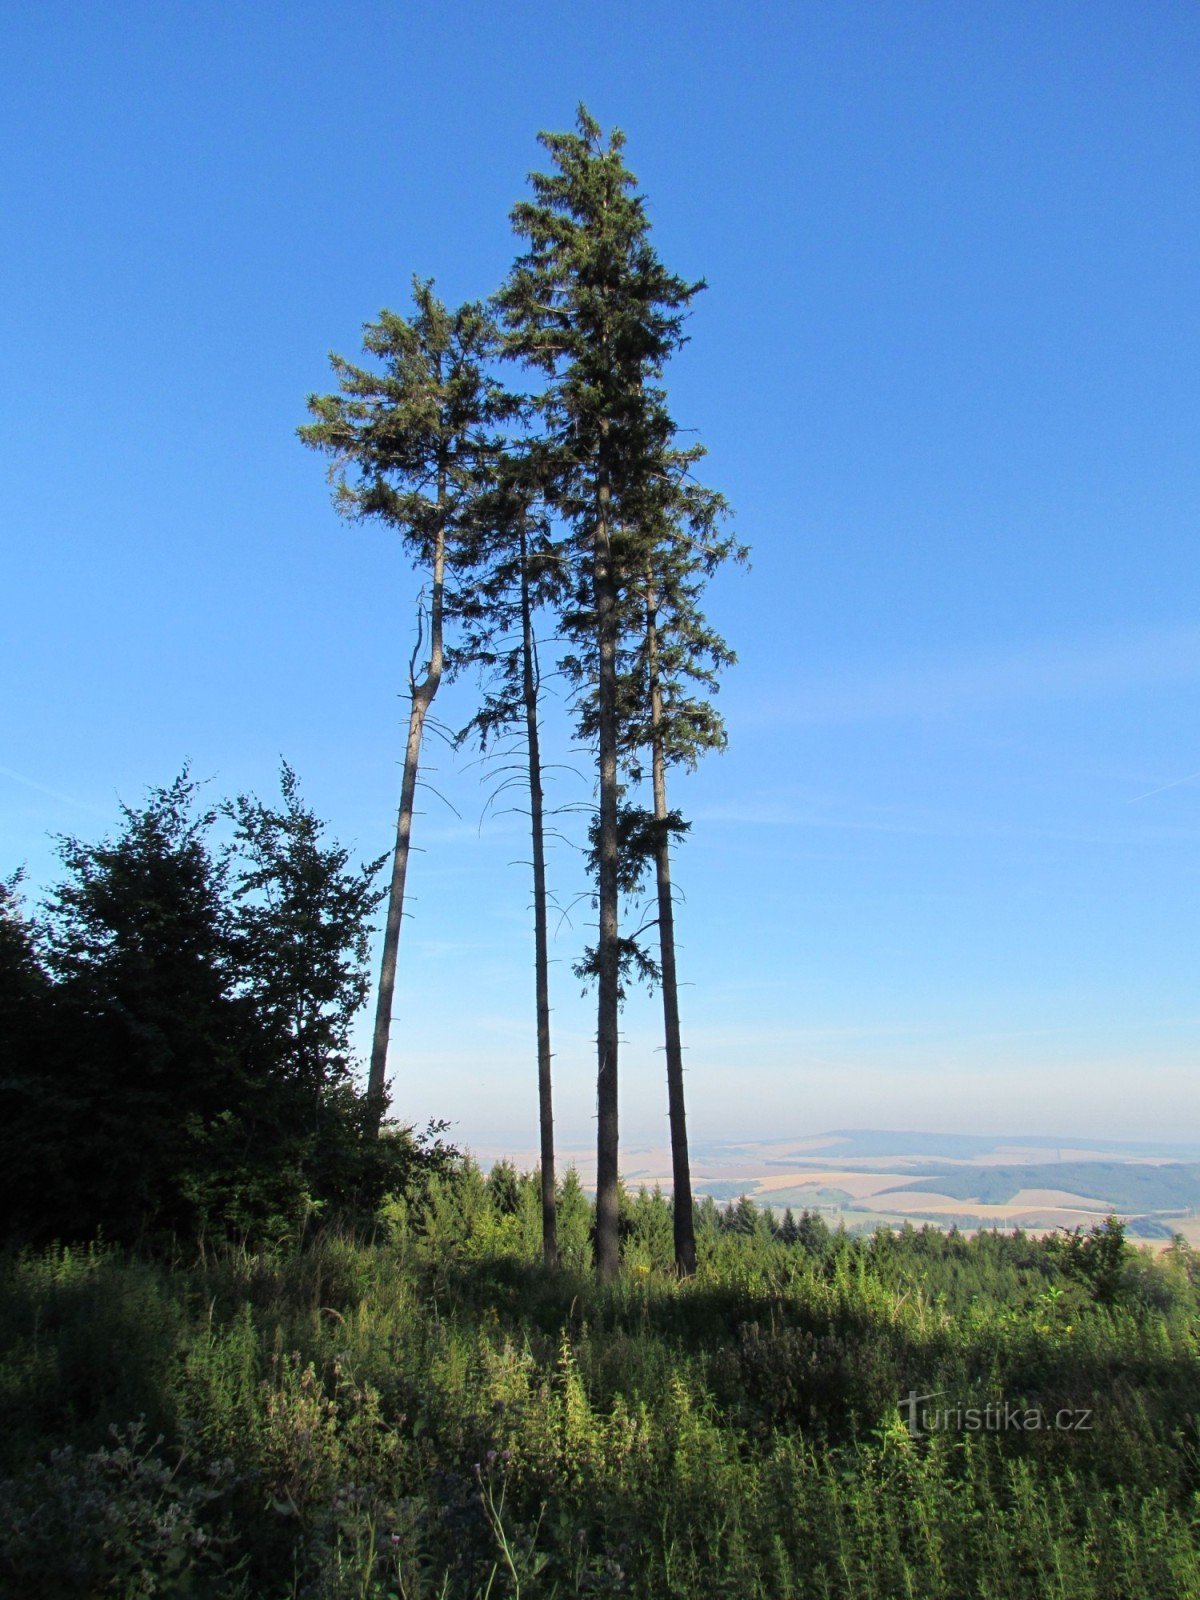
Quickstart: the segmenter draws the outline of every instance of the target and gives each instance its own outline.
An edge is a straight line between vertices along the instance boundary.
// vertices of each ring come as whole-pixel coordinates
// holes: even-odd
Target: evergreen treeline
[[[185,773],[137,807],[125,805],[119,836],[94,843],[61,839],[62,878],[35,915],[23,908],[19,875],[0,886],[0,1203],[4,1237],[15,1243],[93,1238],[146,1243],[231,1236],[251,1240],[294,1234],[313,1211],[366,1215],[418,1165],[447,1159],[435,1133],[423,1142],[400,1128],[374,1138],[374,1105],[356,1087],[350,1037],[352,1020],[367,998],[368,923],[381,897],[374,887],[382,860],[354,866],[302,798],[294,772],[283,765],[280,800],[271,806],[250,795],[205,807],[200,785]]]

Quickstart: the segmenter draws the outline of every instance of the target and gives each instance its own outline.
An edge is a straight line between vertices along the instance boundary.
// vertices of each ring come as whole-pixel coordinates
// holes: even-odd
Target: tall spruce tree
[[[397,529],[428,586],[418,605],[418,637],[410,665],[410,711],[367,1090],[380,1118],[387,1098],[387,1057],[414,803],[426,720],[446,669],[445,629],[451,569],[471,528],[482,483],[481,463],[494,456],[493,426],[506,410],[506,397],[488,367],[497,342],[493,322],[482,304],[468,303],[451,312],[434,294],[431,281],[413,280],[414,315],[406,318],[386,310],[364,329],[364,351],[383,365],[371,371],[330,355],[341,393],[309,396],[308,407],[315,420],[297,430],[304,444],[330,454],[335,506],[354,521],[375,516]]]
[[[472,578],[463,601],[464,639],[458,654],[481,667],[485,691],[481,706],[458,740],[476,737],[485,752],[512,736],[524,752],[520,775],[506,777],[499,788],[518,783],[528,793],[533,887],[536,1028],[538,1075],[543,1258],[549,1267],[558,1263],[550,1014],[545,802],[540,727],[541,673],[535,626],[538,612],[563,599],[563,565],[555,545],[530,456],[514,445],[496,460],[490,492],[480,501],[475,542],[468,555]]]
[[[645,205],[622,155],[624,139],[615,129],[605,144],[599,125],[581,105],[574,132],[540,134],[555,170],[530,174],[534,197],[515,206],[513,228],[527,243],[498,298],[509,352],[545,374],[549,382],[539,399],[553,499],[572,533],[568,545],[580,591],[580,605],[564,621],[595,663],[598,785],[597,1100],[596,1268],[603,1279],[618,1271],[618,1021],[620,978],[618,795],[618,662],[623,597],[644,567],[643,536],[625,510],[659,471],[674,430],[657,378],[682,341],[685,310],[701,286],[666,272],[650,242]]]
[[[726,643],[708,624],[699,606],[707,578],[726,560],[745,560],[747,550],[720,530],[728,509],[722,497],[692,481],[690,473],[704,449],[696,446],[672,454],[636,510],[646,547],[641,583],[630,598],[641,610],[642,632],[632,650],[629,673],[623,686],[622,747],[633,780],[642,779],[645,754],[649,755],[653,808],[648,816],[630,807],[629,835],[640,843],[646,865],[652,857],[655,881],[659,954],[657,964],[662,996],[673,1175],[675,1263],[682,1276],[695,1272],[696,1251],[687,1136],[671,866],[671,838],[685,830],[681,817],[668,806],[667,771],[674,764],[693,770],[702,754],[726,747],[725,728],[709,697],[717,691],[717,674],[736,659]]]

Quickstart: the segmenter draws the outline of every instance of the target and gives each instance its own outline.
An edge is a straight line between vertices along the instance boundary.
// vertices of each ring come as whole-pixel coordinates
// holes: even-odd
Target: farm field
[[[694,1192],[725,1204],[744,1195],[774,1212],[816,1210],[832,1225],[857,1230],[925,1223],[968,1230],[995,1228],[1044,1232],[1094,1226],[1110,1214],[1122,1218],[1133,1236],[1162,1245],[1178,1232],[1191,1242],[1200,1242],[1200,1145],[1152,1146],[1111,1142],[1099,1147],[1086,1141],[994,1139],[937,1135],[846,1132],[795,1140],[700,1146],[693,1160]],[[659,1186],[669,1193],[671,1182],[670,1150],[630,1147],[624,1177],[630,1188]],[[585,1149],[564,1151],[564,1162],[575,1165],[585,1188],[589,1188],[595,1153]],[[533,1165],[535,1152],[517,1152],[517,1165]],[[486,1164],[493,1154],[483,1149],[477,1153]]]

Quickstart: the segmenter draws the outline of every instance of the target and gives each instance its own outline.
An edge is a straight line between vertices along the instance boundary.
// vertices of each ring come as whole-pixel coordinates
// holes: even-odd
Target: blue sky
[[[282,753],[338,835],[375,854],[392,832],[415,582],[387,531],[338,523],[317,461],[294,440],[307,392],[328,387],[327,351],[356,354],[361,324],[429,273],[450,301],[489,293],[514,255],[507,213],[539,158],[536,130],[569,126],[577,101],[625,132],[667,266],[709,280],[668,381],[675,416],[708,445],[707,481],[729,496],[754,565],[715,584],[710,611],[741,656],[722,695],[732,746],[675,792],[695,828],[678,861],[692,1124],[701,1136],[765,1137],[849,1125],[1168,1138],[1194,1132],[1200,1104],[1200,587],[1197,582],[1200,402],[1200,14],[1187,4],[535,5],[6,5],[0,85],[0,344],[5,356],[0,869],[26,862],[35,886],[53,877],[52,831],[94,836],[186,759],[222,793],[270,789]],[[445,1115],[472,1144],[531,1146],[535,1127],[528,918],[519,818],[479,825],[477,776],[439,752],[435,780],[462,817],[428,797],[404,938],[394,1048],[397,1108],[406,1116]],[[565,1145],[592,1139],[591,1012],[568,968],[585,933],[577,916],[555,945],[559,1128]],[[660,1138],[666,1119],[654,1000],[636,999],[627,1011],[622,1118],[629,1140]],[[565,850],[556,866],[564,899],[580,886]],[[439,706],[449,721],[469,706],[466,686]],[[586,799],[587,784],[563,774],[562,800]]]

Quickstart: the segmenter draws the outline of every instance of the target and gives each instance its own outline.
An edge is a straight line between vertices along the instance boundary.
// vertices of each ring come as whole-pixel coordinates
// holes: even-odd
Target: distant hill
[[[970,1160],[1005,1149],[1046,1149],[1049,1162],[1057,1159],[1057,1152],[1097,1151],[1128,1159],[1163,1160],[1181,1162],[1200,1162],[1200,1142],[1163,1143],[1105,1140],[1066,1136],[1029,1135],[991,1136],[879,1130],[834,1130],[823,1137],[836,1142],[820,1153],[849,1158],[901,1157],[908,1156]]]
[[[1181,1211],[1200,1207],[1200,1164],[1143,1164],[1127,1161],[1059,1161],[1050,1165],[1055,1188],[1086,1197],[1117,1212]],[[1047,1182],[1047,1165],[979,1166],[964,1167],[930,1163],[911,1170],[914,1180],[888,1193],[894,1198],[926,1190],[985,1204],[1008,1205],[1021,1190],[1034,1189]]]

